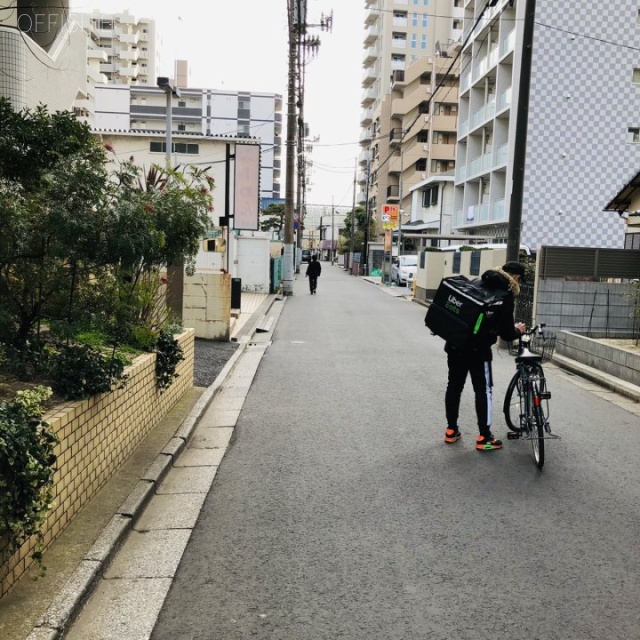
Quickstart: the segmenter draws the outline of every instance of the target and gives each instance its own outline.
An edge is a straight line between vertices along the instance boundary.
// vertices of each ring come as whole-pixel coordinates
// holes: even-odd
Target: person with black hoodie
[[[520,282],[524,282],[525,272],[524,266],[520,262],[510,261],[503,265],[501,269],[489,269],[478,279],[485,288],[503,293],[503,303],[498,310],[494,329],[482,340],[458,348],[449,342],[445,343],[448,367],[448,383],[445,395],[445,412],[447,423],[445,434],[445,442],[451,444],[457,442],[461,437],[458,425],[459,410],[462,393],[468,373],[470,375],[475,395],[475,404],[479,433],[476,442],[476,449],[482,451],[496,450],[502,448],[502,442],[491,433],[492,416],[492,346],[497,342],[498,336],[507,341],[515,340],[526,331],[525,323],[515,323],[514,317],[515,299],[520,293]]]
[[[321,273],[322,268],[320,263],[317,259],[316,255],[313,255],[309,264],[305,275],[309,278],[310,294],[315,294],[317,287],[317,280]]]

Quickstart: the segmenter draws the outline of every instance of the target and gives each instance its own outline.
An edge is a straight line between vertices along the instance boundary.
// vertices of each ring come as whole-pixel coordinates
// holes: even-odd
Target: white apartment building
[[[253,138],[259,140],[261,147],[260,198],[280,198],[281,178],[281,159],[282,97],[278,94],[224,91],[206,89],[182,88],[180,97],[172,99],[171,119],[173,135],[183,134],[200,136]],[[96,130],[129,131],[137,135],[141,132],[166,132],[167,114],[167,98],[163,90],[157,87],[105,85],[96,87],[96,101],[95,118],[91,124]],[[202,157],[198,162],[203,165],[208,160]]]
[[[602,3],[557,0],[537,3],[534,26],[522,207],[521,243],[537,248],[544,245],[623,248],[624,222],[614,213],[602,212],[606,205],[640,166],[640,60],[637,49],[640,38],[639,0],[612,0]],[[515,157],[515,140],[520,81],[528,74],[522,72],[522,53],[526,0],[498,0],[495,7],[487,7],[487,0],[464,0],[464,46],[462,51],[453,230],[495,238],[496,242],[507,240]]]
[[[93,101],[92,85],[101,79],[93,67],[88,67],[86,60],[87,38],[83,30],[67,19],[69,8],[69,0],[61,0],[53,4],[47,0],[33,0],[28,3],[19,3],[14,0],[0,0],[0,96],[8,99],[15,110],[34,108],[41,103],[47,105],[50,111],[65,110],[87,113],[92,107]]]
[[[158,63],[157,39],[155,21],[148,18],[139,18],[126,11],[119,13],[107,13],[95,10],[91,13],[72,13],[72,20],[82,27],[89,37],[88,58],[99,58],[99,72],[103,74],[108,84],[155,86]]]
[[[411,188],[434,174],[445,173],[455,168],[455,142],[457,125],[458,69],[454,63],[455,45],[462,35],[464,11],[459,0],[365,0],[365,29],[362,85],[363,89],[358,183],[360,188],[358,203],[363,204],[368,201],[370,211],[379,221],[384,204],[399,204],[405,221],[411,220]]]

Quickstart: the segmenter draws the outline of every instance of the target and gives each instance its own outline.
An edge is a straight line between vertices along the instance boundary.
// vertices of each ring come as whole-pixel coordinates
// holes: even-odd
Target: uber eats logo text
[[[451,312],[456,314],[460,314],[460,308],[463,304],[463,302],[457,299],[454,295],[450,294],[445,304],[445,308]]]

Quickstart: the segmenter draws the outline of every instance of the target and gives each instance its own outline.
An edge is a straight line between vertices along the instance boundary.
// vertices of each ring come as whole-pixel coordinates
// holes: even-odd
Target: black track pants
[[[448,383],[445,398],[445,407],[447,424],[448,428],[456,429],[458,425],[459,410],[462,391],[468,374],[470,374],[475,396],[475,406],[479,432],[484,435],[490,431],[492,420],[492,390],[493,384],[492,377],[491,362],[482,359],[469,353],[451,352],[448,356]]]

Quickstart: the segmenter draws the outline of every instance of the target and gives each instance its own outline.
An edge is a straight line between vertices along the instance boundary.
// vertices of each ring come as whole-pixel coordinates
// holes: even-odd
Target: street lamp
[[[157,77],[157,86],[165,92],[166,96],[166,152],[167,166],[171,167],[172,141],[172,97],[181,98],[181,90],[176,86],[171,84],[169,77]]]
[[[178,319],[182,321],[183,313],[183,302],[184,268],[181,261],[178,265],[167,265],[167,274],[169,279],[169,283],[167,287],[167,305]],[[172,97],[181,97],[180,89],[174,85],[171,85],[169,78],[165,77],[157,77],[157,86],[165,92],[166,96],[166,159],[167,169],[171,169],[172,139]]]

